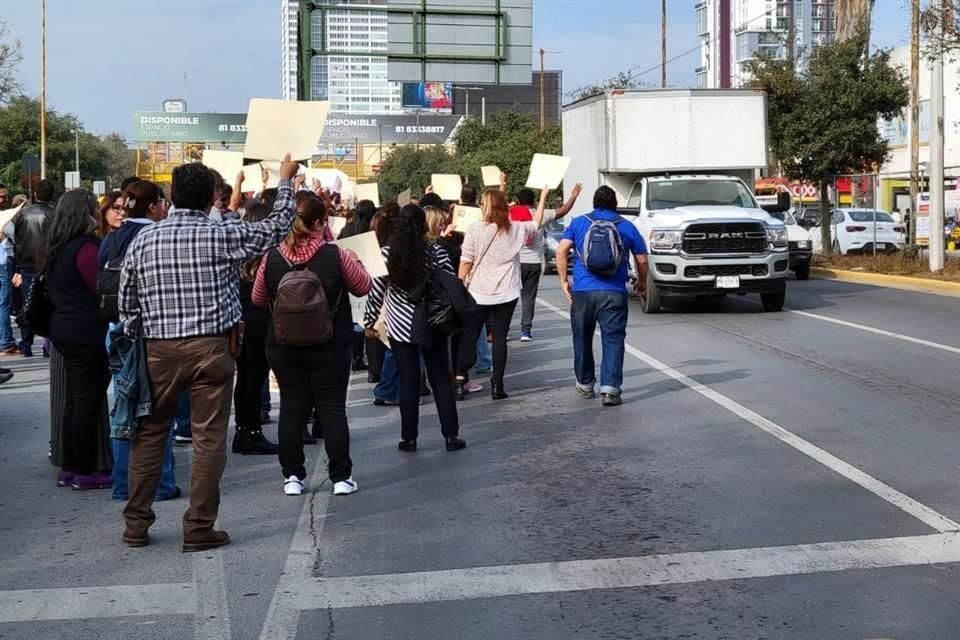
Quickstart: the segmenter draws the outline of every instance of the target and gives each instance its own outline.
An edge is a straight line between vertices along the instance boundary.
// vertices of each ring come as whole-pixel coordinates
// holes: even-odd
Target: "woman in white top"
[[[489,316],[492,324],[493,344],[493,374],[491,380],[493,400],[508,398],[502,386],[507,356],[506,340],[513,314],[521,293],[520,250],[538,234],[542,221],[548,190],[544,188],[533,222],[511,222],[507,199],[501,190],[488,190],[482,195],[481,206],[484,220],[469,227],[465,235],[459,269],[459,275],[478,304],[480,313],[466,322],[457,359],[454,392],[459,401],[465,398],[464,385],[467,381],[467,373],[474,364],[476,357],[476,343],[485,322]]]

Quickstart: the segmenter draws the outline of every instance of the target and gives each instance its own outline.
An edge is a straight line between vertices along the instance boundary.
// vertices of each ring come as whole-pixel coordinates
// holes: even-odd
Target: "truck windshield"
[[[647,198],[647,210],[658,210],[689,206],[711,205],[716,206],[731,206],[743,208],[756,208],[756,204],[751,193],[737,180],[706,180],[702,179],[690,180],[672,180],[650,181]]]

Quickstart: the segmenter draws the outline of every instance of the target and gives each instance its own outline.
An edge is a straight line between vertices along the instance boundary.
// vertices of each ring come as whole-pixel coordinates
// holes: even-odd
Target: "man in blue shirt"
[[[590,399],[595,397],[596,372],[593,351],[593,337],[598,324],[600,328],[602,348],[600,390],[603,406],[616,406],[622,404],[621,391],[628,311],[627,302],[628,262],[630,253],[634,256],[638,277],[635,289],[641,296],[645,291],[647,279],[647,247],[637,228],[627,220],[618,215],[616,194],[610,187],[600,186],[594,196],[592,214],[576,217],[567,228],[557,250],[557,267],[563,291],[571,305],[571,321],[573,333],[576,389],[581,398]],[[625,252],[615,273],[610,276],[590,271],[583,260],[585,239],[595,221],[613,221]],[[575,249],[572,288],[567,275],[568,255],[571,248]]]

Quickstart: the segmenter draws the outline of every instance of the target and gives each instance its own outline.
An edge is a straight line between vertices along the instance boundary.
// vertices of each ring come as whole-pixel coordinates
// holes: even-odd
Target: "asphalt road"
[[[301,499],[282,496],[280,470],[273,458],[231,456],[225,473],[220,523],[235,543],[219,552],[181,555],[179,522],[184,500],[158,504],[153,546],[132,551],[120,545],[120,506],[105,492],[79,494],[55,487],[55,470],[46,460],[48,424],[45,360],[12,361],[17,377],[0,390],[0,639],[122,639],[543,639],[946,639],[960,636],[960,491],[960,299],[825,281],[790,282],[786,312],[766,315],[750,297],[678,304],[660,316],[643,316],[632,303],[623,407],[607,408],[574,395],[569,325],[554,277],[543,289],[532,344],[510,343],[506,401],[494,403],[483,393],[460,404],[466,451],[445,452],[432,406],[424,406],[419,453],[398,453],[398,411],[370,406],[371,389],[360,376],[353,380],[350,415],[357,495],[330,497],[320,447],[307,448],[315,493]],[[178,479],[186,488],[190,449],[178,449]]]

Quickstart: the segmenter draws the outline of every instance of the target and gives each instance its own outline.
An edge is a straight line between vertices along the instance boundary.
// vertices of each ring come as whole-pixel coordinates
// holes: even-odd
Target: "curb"
[[[960,297],[960,283],[922,278],[890,275],[853,271],[813,267],[810,274],[825,279],[921,292]]]

